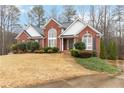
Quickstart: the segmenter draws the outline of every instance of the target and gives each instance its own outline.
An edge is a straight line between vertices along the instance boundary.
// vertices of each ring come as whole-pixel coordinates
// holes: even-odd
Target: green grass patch
[[[81,64],[83,66],[88,69],[97,71],[102,72],[107,72],[112,74],[120,72],[120,69],[109,64],[108,64],[103,60],[99,58],[95,57],[90,57],[92,58],[76,58],[77,63]]]

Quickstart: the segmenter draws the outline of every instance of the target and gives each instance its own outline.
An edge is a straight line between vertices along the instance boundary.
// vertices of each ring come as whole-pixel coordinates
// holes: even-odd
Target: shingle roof
[[[69,27],[73,22],[65,22],[60,24],[62,24],[62,25],[65,29]]]
[[[77,20],[74,21],[62,34],[63,35],[74,35],[78,32],[82,30],[85,26],[81,21],[77,19]]]
[[[94,30],[92,31],[95,31],[97,33],[101,36],[103,35],[101,33],[91,26],[87,24],[86,24],[79,19],[76,20],[69,26],[67,28],[60,36],[68,36],[68,35],[72,36],[76,35],[88,26],[89,27],[92,29]]]
[[[30,25],[24,30],[32,37],[39,37],[43,38],[43,34],[40,28],[37,27],[32,25]]]

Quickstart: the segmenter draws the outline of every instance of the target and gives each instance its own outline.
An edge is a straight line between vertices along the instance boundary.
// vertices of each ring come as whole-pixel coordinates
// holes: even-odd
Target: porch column
[[[74,37],[73,49],[74,47],[75,49],[74,45],[76,42],[76,38]]]
[[[63,52],[63,37],[62,39],[62,44],[61,42],[62,50]]]
[[[69,39],[67,39],[67,50],[69,50]]]
[[[44,48],[44,37],[42,40],[42,48]]]

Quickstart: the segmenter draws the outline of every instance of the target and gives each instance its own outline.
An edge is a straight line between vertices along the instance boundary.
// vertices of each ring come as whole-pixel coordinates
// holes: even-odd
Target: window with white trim
[[[87,32],[86,35],[85,33],[82,39],[82,42],[84,42],[86,47],[86,50],[92,50],[93,48],[93,42],[92,35]]]
[[[48,46],[51,47],[56,47],[57,43],[57,31],[56,30],[52,28],[52,30],[51,28],[48,32]]]

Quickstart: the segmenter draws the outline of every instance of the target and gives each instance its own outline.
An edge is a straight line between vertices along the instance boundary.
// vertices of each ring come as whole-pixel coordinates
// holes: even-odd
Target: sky
[[[20,23],[23,25],[28,24],[28,14],[27,16],[28,11],[30,11],[33,7],[33,5],[18,5],[16,6],[20,9],[21,13],[20,18]],[[44,5],[43,7],[45,11],[45,15],[48,16],[49,16],[50,12],[52,7],[54,7],[54,5]],[[57,11],[58,14],[62,12],[63,10],[62,11],[62,6],[61,5],[57,5],[57,9],[58,13]],[[80,7],[82,6],[77,6],[79,5],[75,6],[75,8],[77,11],[79,7]],[[85,6],[85,10],[87,11],[88,6]],[[76,12],[79,13],[79,11]]]

